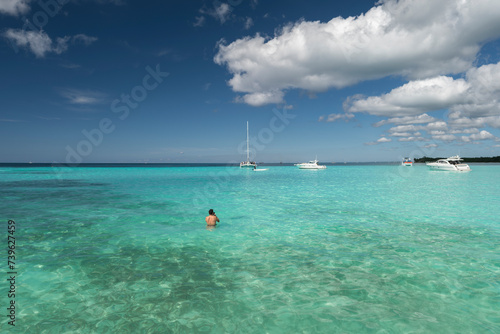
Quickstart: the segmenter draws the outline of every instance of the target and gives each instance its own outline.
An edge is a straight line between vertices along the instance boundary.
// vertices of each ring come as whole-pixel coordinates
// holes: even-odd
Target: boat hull
[[[258,166],[254,163],[250,163],[252,162],[246,163],[248,162],[244,162],[240,163],[240,168],[255,168]]]
[[[440,171],[453,171],[464,172],[471,171],[470,167],[466,164],[452,165],[441,165],[432,163],[428,163],[427,165],[431,170]]]
[[[326,169],[326,166],[319,165],[317,166],[298,166],[300,170],[301,169]]]

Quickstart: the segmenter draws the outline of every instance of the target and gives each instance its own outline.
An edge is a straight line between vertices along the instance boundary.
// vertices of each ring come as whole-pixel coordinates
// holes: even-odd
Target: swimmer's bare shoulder
[[[208,226],[215,226],[217,222],[220,222],[219,218],[218,218],[211,208],[209,211],[209,214],[205,219]]]

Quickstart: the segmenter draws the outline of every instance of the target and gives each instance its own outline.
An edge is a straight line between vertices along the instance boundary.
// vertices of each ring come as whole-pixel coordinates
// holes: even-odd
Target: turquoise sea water
[[[31,333],[368,333],[500,333],[500,165],[472,165],[471,173],[432,172],[424,166],[404,167],[392,165],[350,166],[334,165],[325,170],[300,170],[295,167],[272,167],[262,172],[229,167],[107,168],[0,168],[1,209],[5,236],[8,218],[16,221],[16,331]],[[212,207],[222,221],[216,229],[207,229],[203,219]],[[2,310],[8,306],[7,281],[3,279]],[[3,315],[2,328],[7,328],[7,318]]]

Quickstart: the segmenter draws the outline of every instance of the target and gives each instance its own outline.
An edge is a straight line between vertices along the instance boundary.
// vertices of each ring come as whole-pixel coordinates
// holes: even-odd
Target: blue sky
[[[252,158],[259,162],[300,162],[318,157],[323,162],[397,161],[406,156],[500,156],[500,2],[496,0],[388,0],[376,1],[354,0],[349,2],[232,0],[226,1],[40,0],[1,0],[0,5],[0,90],[1,162],[55,162],[59,163],[124,162],[237,162],[245,158],[246,121],[250,124]]]

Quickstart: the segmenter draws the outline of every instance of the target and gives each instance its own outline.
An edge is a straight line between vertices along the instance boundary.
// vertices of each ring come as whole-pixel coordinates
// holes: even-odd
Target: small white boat
[[[326,166],[324,165],[318,165],[318,160],[316,159],[317,160],[310,161],[306,163],[295,164],[295,166],[298,166],[300,170],[301,169],[326,169]]]
[[[406,157],[405,157],[402,162],[402,166],[413,166],[413,162],[410,158]]]
[[[240,163],[240,168],[245,168],[247,167],[254,168],[258,167],[256,163],[249,160],[249,135],[248,124],[248,120],[247,123],[247,160],[243,162]]]
[[[434,162],[426,163],[426,164],[429,168],[433,170],[448,171],[457,171],[461,172],[466,171],[471,171],[470,166],[459,162],[463,160],[457,154],[457,156],[453,156],[446,159],[440,159]]]

